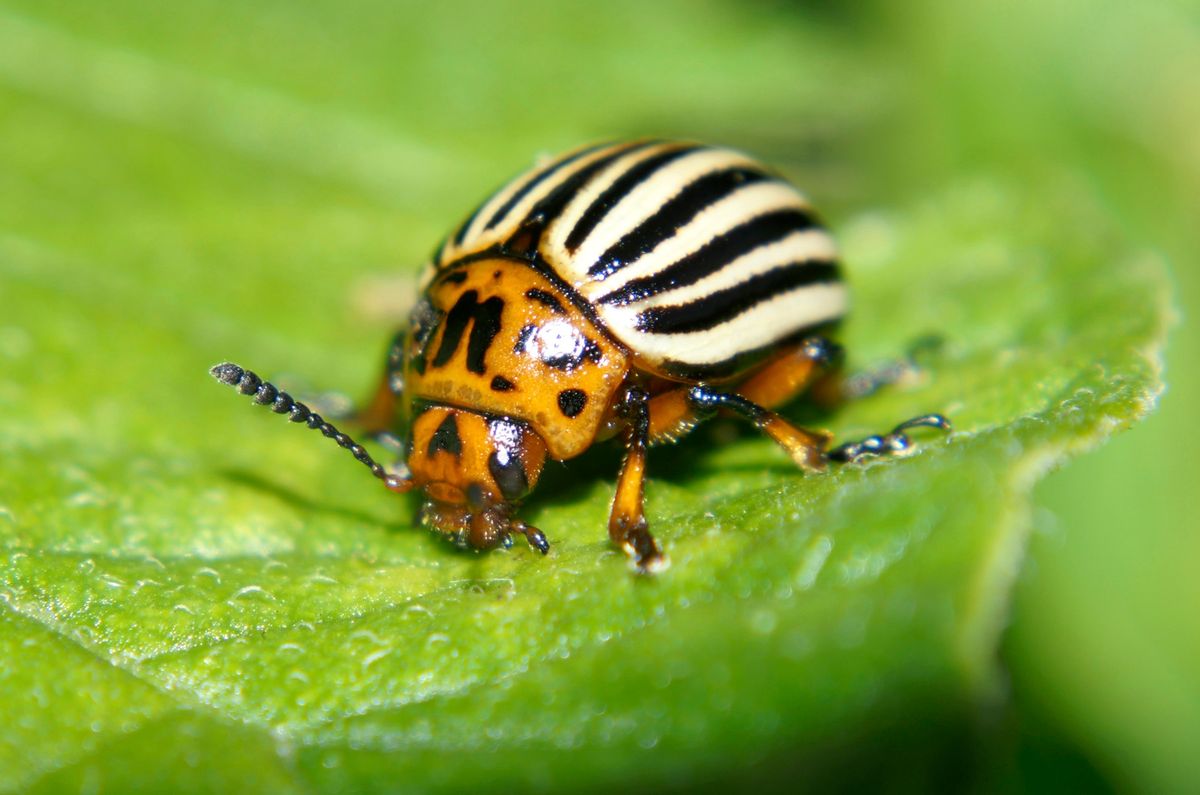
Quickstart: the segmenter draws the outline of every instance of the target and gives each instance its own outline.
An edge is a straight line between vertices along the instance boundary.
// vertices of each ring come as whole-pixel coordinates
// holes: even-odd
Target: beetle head
[[[502,417],[489,417],[475,412],[443,406],[432,406],[416,417],[412,425],[408,462],[412,487],[422,488],[427,496],[422,515],[423,521],[465,546],[485,550],[508,542],[511,532],[528,533],[526,527],[512,517],[517,503],[535,486],[545,461],[546,449],[543,440],[523,423]]]

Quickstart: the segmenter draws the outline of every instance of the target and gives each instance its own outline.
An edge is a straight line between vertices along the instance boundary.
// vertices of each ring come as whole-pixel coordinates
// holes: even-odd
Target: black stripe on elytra
[[[814,228],[815,222],[810,213],[797,209],[787,209],[759,215],[709,240],[701,247],[650,275],[630,281],[618,288],[596,299],[598,303],[609,305],[624,305],[664,291],[693,284],[704,278],[717,272],[736,259],[762,246],[774,243],[795,232]]]
[[[499,392],[505,392],[512,391],[515,387],[514,383],[503,376],[497,375],[493,377],[490,383],[491,390]]]
[[[530,288],[524,292],[525,297],[542,304],[555,314],[565,314],[565,309],[556,296],[549,292],[536,288]]]
[[[787,331],[786,335],[767,342],[757,348],[742,350],[723,360],[701,364],[691,363],[669,358],[658,363],[658,369],[674,378],[685,381],[703,381],[724,379],[737,373],[744,373],[756,364],[786,348],[796,345],[815,335],[828,335],[834,333],[842,318],[834,318]]]
[[[436,248],[431,258],[431,262],[436,266],[440,263],[446,247],[449,241],[449,237],[444,237],[440,242]]]
[[[713,172],[691,182],[653,214],[610,246],[589,269],[588,274],[594,278],[606,278],[626,264],[651,251],[665,240],[675,235],[678,230],[693,220],[700,212],[745,186],[768,179],[767,174],[752,168],[740,167]]]
[[[485,354],[499,332],[504,301],[495,295],[480,304],[476,290],[469,290],[461,295],[446,317],[441,343],[432,363],[433,367],[441,367],[450,361],[457,349],[468,324],[472,325],[467,344],[466,366],[469,371],[482,375],[487,371],[484,361]]]
[[[440,451],[444,451],[456,457],[462,454],[462,442],[458,428],[455,414],[452,412],[447,414],[430,438],[426,452],[428,457],[433,457]]]
[[[615,205],[637,187],[653,176],[661,168],[683,156],[697,150],[697,145],[673,149],[648,157],[629,168],[612,183],[591,203],[570,232],[565,241],[567,252],[574,253],[592,231],[608,214]]]
[[[827,262],[813,262],[785,266],[773,269],[732,287],[712,293],[698,300],[677,306],[654,307],[639,314],[636,323],[638,330],[646,333],[675,334],[707,330],[729,320],[757,304],[791,290],[819,283],[837,282],[839,277],[837,264]]]
[[[457,247],[462,245],[465,239],[467,231],[482,210],[492,199],[495,195],[495,191],[475,207],[471,213],[462,223],[455,232],[453,236],[454,245]]]
[[[575,161],[609,144],[599,144],[581,150],[556,161],[550,164],[534,174],[499,207],[488,220],[485,226],[485,230],[493,229],[512,211],[515,206],[537,186]]]
[[[622,145],[578,170],[536,203],[520,224],[514,237],[535,230],[539,231],[560,215],[565,207],[594,176],[618,158],[630,152],[646,148],[658,142],[652,141],[642,141]]]

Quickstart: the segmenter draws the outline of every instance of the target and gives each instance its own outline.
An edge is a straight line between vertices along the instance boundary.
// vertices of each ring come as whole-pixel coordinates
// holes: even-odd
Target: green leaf
[[[517,143],[491,144],[487,175],[414,151],[397,111],[371,125],[322,107],[335,94],[272,46],[257,52],[240,38],[217,66],[178,41],[189,68],[154,62],[163,30],[108,30],[98,18],[42,22],[0,13],[0,104],[10,123],[0,130],[0,298],[0,704],[0,791],[127,790],[373,791],[394,789],[565,788],[578,782],[686,786],[750,766],[804,770],[809,781],[857,745],[935,730],[995,691],[993,656],[1028,529],[1029,491],[1039,474],[1148,412],[1155,401],[1167,299],[1162,265],[1123,244],[1113,219],[1069,176],[1018,184],[988,173],[941,187],[909,206],[844,213],[840,223],[856,311],[841,336],[857,369],[897,356],[929,333],[945,340],[915,380],[823,416],[799,406],[795,416],[854,439],[931,410],[952,416],[956,433],[925,438],[917,455],[803,477],[769,441],[727,425],[705,426],[680,445],[652,450],[647,513],[673,564],[657,577],[636,577],[604,532],[618,452],[606,447],[550,472],[526,512],[553,543],[547,559],[523,547],[482,555],[459,552],[410,524],[414,502],[390,495],[333,446],[241,402],[207,378],[206,367],[227,358],[321,388],[365,394],[382,358],[393,308],[411,295],[410,266],[478,192],[520,166]],[[764,19],[727,20],[768,45],[725,52],[725,62],[795,66],[791,45],[817,38],[802,29],[774,40]],[[437,183],[428,207],[363,164],[364,145],[388,175],[420,162]],[[254,24],[285,23],[294,40],[319,42],[324,21],[259,11]],[[632,120],[654,106],[661,83],[631,85]],[[590,47],[586,23],[557,19],[564,46]],[[361,68],[392,56],[361,27]],[[351,110],[376,112],[381,84],[344,99]],[[55,68],[78,64],[97,82],[94,97]],[[686,70],[663,66],[663,84],[686,85]],[[765,79],[740,97],[766,106]],[[471,151],[470,134],[460,132],[445,151]],[[273,85],[259,104],[250,77]],[[288,122],[312,122],[320,134],[309,138]],[[266,129],[283,136],[277,149],[257,137]],[[716,117],[696,113],[696,127],[713,131]],[[49,52],[44,70],[21,59]],[[337,56],[314,54],[336,76]],[[599,72],[621,74],[619,58]]]

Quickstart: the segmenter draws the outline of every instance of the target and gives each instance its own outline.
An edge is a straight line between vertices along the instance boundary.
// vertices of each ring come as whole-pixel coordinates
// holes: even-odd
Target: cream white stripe
[[[759,247],[725,265],[722,269],[690,285],[653,294],[643,300],[629,304],[630,308],[642,310],[653,307],[681,305],[737,285],[779,266],[813,260],[829,262],[836,260],[837,253],[832,238],[822,230],[813,229],[794,232],[777,242]]]
[[[471,242],[476,239],[483,230],[487,221],[505,202],[538,173],[541,169],[534,169],[517,176],[497,190],[486,202],[470,220],[470,224],[462,237],[463,243],[461,248],[467,248]],[[453,245],[453,237],[450,244]]]
[[[577,173],[597,161],[629,145],[624,143],[619,143],[596,151],[577,160],[564,167],[550,177],[546,179],[521,199],[508,214],[507,220],[511,221],[524,218],[536,204]]]
[[[687,155],[665,166],[633,190],[610,211],[577,252],[571,263],[572,281],[576,278],[586,278],[586,272],[609,248],[651,216],[689,184],[711,172],[734,167],[758,167],[755,162],[743,155],[725,150],[701,149]]]
[[[488,203],[473,220],[461,245],[453,250],[454,255],[486,246],[506,238],[515,231],[514,220],[524,218],[533,206],[576,173],[598,159],[610,154],[626,144],[616,144],[595,151],[576,160],[545,179],[519,201],[496,226],[489,230],[484,229],[488,220],[510,197],[538,173],[554,165],[549,163],[543,168],[534,168],[517,177]],[[574,151],[555,159],[555,163],[571,157]]]
[[[749,184],[705,209],[673,236],[665,240],[654,249],[605,279],[591,280],[585,274],[592,262],[583,257],[576,259],[575,268],[582,269],[583,277],[576,277],[577,287],[583,295],[589,299],[618,288],[633,279],[652,275],[703,246],[713,238],[759,215],[773,211],[790,208],[807,209],[807,203],[801,195],[788,185],[776,182]]]
[[[845,313],[848,303],[846,289],[842,283],[805,286],[779,295],[755,305],[732,319],[711,329],[683,334],[661,334],[641,332],[634,326],[638,312],[630,307],[601,307],[600,315],[618,339],[652,363],[673,360],[694,366],[718,364],[743,353],[770,345],[806,327],[836,319]]]
[[[546,239],[549,250],[565,259],[568,255],[565,249],[565,240],[582,216],[599,195],[632,168],[644,160],[669,150],[679,148],[680,144],[676,142],[664,142],[663,144],[635,151],[621,156],[595,176],[575,196],[548,230]]]

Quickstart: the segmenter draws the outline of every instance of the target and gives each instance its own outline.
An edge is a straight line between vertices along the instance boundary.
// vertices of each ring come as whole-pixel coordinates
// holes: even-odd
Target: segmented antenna
[[[210,374],[219,381],[236,389],[243,395],[251,396],[254,403],[268,407],[277,414],[286,414],[291,422],[306,424],[308,428],[317,430],[350,452],[354,458],[369,468],[372,474],[393,491],[405,491],[410,486],[410,482],[386,471],[384,467],[374,460],[364,448],[304,404],[252,372],[232,363],[223,363],[210,368]]]

